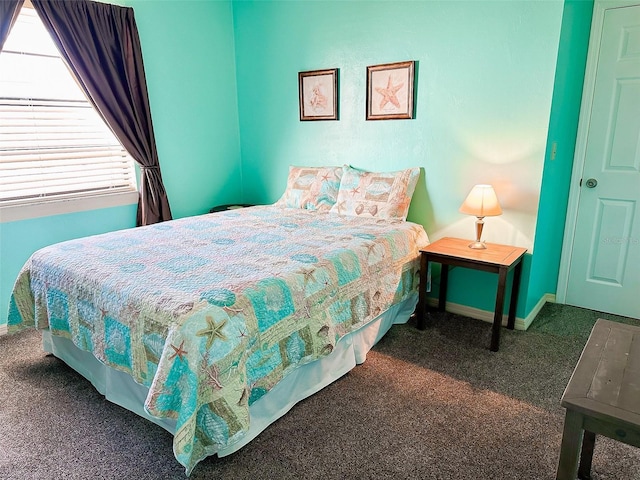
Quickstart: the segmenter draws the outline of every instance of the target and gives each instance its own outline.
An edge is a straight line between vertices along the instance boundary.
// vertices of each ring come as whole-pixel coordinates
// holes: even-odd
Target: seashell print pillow
[[[315,211],[329,211],[336,201],[343,171],[343,167],[308,167],[290,166],[289,171],[286,189],[282,196],[275,204],[277,206],[292,208],[300,208]]]
[[[415,167],[404,170],[391,172],[368,172],[352,168],[348,165],[344,165],[344,170],[336,202],[330,210],[344,215],[361,216],[368,216],[390,220],[395,219],[406,220],[409,207],[420,173],[420,169]]]

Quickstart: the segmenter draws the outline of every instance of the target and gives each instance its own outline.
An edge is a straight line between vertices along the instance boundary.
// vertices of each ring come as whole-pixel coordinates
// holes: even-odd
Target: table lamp
[[[475,185],[464,201],[459,210],[462,213],[475,216],[477,217],[476,224],[476,240],[469,245],[469,248],[476,249],[486,249],[487,247],[481,239],[482,232],[484,223],[483,218],[486,216],[497,216],[503,214],[494,190],[491,185]]]

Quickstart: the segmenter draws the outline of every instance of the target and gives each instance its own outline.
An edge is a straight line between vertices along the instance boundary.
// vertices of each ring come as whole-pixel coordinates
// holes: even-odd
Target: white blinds
[[[99,115],[87,100],[55,49],[51,49],[51,40],[33,10],[24,7],[0,55],[0,204],[28,202],[35,199],[66,197],[79,194],[136,190],[135,173],[132,160]],[[37,39],[41,43],[45,40],[50,43],[43,45],[33,42]]]
[[[118,143],[88,102],[0,99],[0,200],[11,200],[105,190],[112,192],[116,189],[130,190],[135,181],[131,160],[122,146]]]

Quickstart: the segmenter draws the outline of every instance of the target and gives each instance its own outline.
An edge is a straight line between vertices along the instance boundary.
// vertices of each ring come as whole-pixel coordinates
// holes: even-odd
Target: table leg
[[[591,478],[590,472],[591,472],[592,461],[595,444],[596,433],[585,430],[584,432],[578,472],[578,478],[582,480],[590,480]]]
[[[417,312],[417,327],[422,330],[426,329],[426,291],[427,277],[428,261],[426,253],[421,253],[420,260],[420,268],[419,291],[419,296]]]
[[[518,297],[520,285],[522,266],[522,261],[519,261],[514,270],[511,296],[508,319],[507,328],[513,330],[515,325],[516,311]]]
[[[441,269],[440,283],[440,287],[438,307],[438,311],[442,312],[445,311],[448,282],[449,266],[443,263]]]
[[[581,414],[575,411],[567,409],[565,417],[563,433],[558,466],[556,476],[556,480],[575,480],[577,475],[579,454],[581,447],[583,435],[582,422],[583,418]]]
[[[507,272],[507,268],[500,268],[499,273],[498,285],[492,330],[492,334],[490,351],[499,351],[500,336],[502,324],[503,307],[504,303]]]

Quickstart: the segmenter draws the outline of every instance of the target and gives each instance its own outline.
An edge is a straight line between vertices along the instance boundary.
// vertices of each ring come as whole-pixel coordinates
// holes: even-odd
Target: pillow
[[[299,208],[316,211],[329,211],[336,201],[339,187],[343,171],[343,167],[304,167],[290,166],[286,190],[282,196],[275,204],[277,206],[293,208]]]
[[[330,210],[344,215],[361,216],[368,216],[390,220],[394,219],[406,220],[409,207],[420,173],[420,169],[415,167],[404,170],[391,172],[370,172],[359,170],[344,164],[344,170],[336,202]]]

